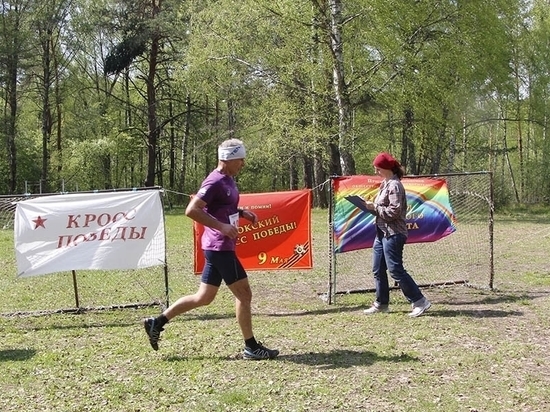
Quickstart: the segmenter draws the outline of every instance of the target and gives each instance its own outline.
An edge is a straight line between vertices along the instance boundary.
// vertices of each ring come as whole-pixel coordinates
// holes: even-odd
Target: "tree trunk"
[[[524,197],[525,193],[524,165],[523,133],[522,122],[521,105],[522,105],[520,93],[520,84],[521,80],[519,75],[515,69],[516,91],[516,108],[517,130],[518,155],[519,157],[519,190],[520,196]]]
[[[338,147],[340,154],[340,162],[343,175],[354,175],[356,171],[355,161],[352,154],[352,143],[349,135],[350,117],[350,105],[347,87],[344,75],[344,67],[342,25],[342,4],[341,0],[329,0],[331,21],[331,48],[333,60],[333,83],[334,93],[338,109],[338,132],[339,142]]]
[[[159,133],[156,109],[157,107],[155,78],[156,74],[159,50],[160,36],[156,33],[152,35],[149,59],[148,75],[146,83],[148,108],[147,115],[148,120],[147,153],[148,165],[145,186],[150,187],[155,185],[155,180],[157,152],[157,148]],[[161,4],[161,0],[152,0],[152,20],[156,17],[160,10]]]
[[[8,158],[9,169],[8,180],[8,189],[10,194],[15,193],[16,191],[17,168],[16,153],[17,152],[15,143],[16,131],[17,107],[17,65],[18,57],[12,54],[9,66],[16,65],[8,68],[8,82],[7,89],[9,110],[6,127]]]
[[[187,167],[188,149],[188,143],[190,138],[191,116],[191,99],[189,94],[187,94],[186,99],[186,113],[185,120],[184,133],[182,141],[182,150],[181,183],[181,191],[184,192],[185,190]],[[208,124],[208,109],[207,107],[206,119],[205,120]]]
[[[313,159],[310,158],[312,173],[313,205],[318,207],[327,208],[328,204],[326,191],[324,183],[327,179],[323,161],[324,145],[324,140],[317,131],[321,130],[321,120],[322,116],[320,107],[324,100],[318,98],[316,90],[316,82],[312,80],[310,96],[313,117],[312,120],[312,130],[314,130],[314,142]],[[319,71],[324,72],[323,66],[319,63],[323,61],[321,46],[321,41],[322,33],[321,28],[318,22],[322,20],[324,14],[322,10],[314,8],[314,11],[311,24],[312,32],[312,37],[311,59],[315,64],[319,65]],[[306,179],[306,187],[311,187],[307,185],[310,182]]]
[[[175,187],[176,159],[176,139],[174,115],[173,107],[173,103],[170,98],[169,107],[169,123],[170,127],[169,154],[169,188],[173,190]]]
[[[512,183],[512,187],[514,192],[515,199],[518,204],[520,203],[520,194],[519,194],[513,169],[509,156],[509,150],[507,144],[507,128],[505,120],[504,122],[503,145],[503,149],[504,155],[508,169],[510,174],[510,178]]]
[[[297,164],[296,159],[294,156],[290,156],[289,161],[289,190],[297,190],[298,188],[298,172],[296,162]]]
[[[59,70],[59,64],[56,57],[56,55],[54,52],[54,66],[55,98],[55,103],[56,107],[55,111],[56,115],[56,140],[57,162],[57,175],[59,178],[62,176],[63,166],[63,158],[62,135],[62,105],[63,101],[60,88],[60,83],[58,74]]]
[[[313,172],[313,161],[312,157],[307,155],[303,155],[302,157],[304,170],[304,187],[309,189],[313,188],[313,183],[314,179]]]
[[[326,187],[324,184],[327,179],[327,176],[324,167],[321,154],[316,152],[313,159],[314,183],[315,189],[313,193],[314,206],[322,208],[327,208],[328,206],[327,192]]]
[[[52,51],[50,47],[50,42],[53,35],[52,31],[49,26],[48,22],[40,22],[39,25],[44,24],[47,28],[39,27],[39,34],[42,50],[42,82],[41,86],[42,90],[42,110],[41,119],[42,125],[41,129],[42,135],[42,156],[41,183],[42,191],[49,192],[49,173],[50,151],[49,146],[51,138],[52,128],[52,118],[50,98],[50,89],[52,84],[51,55]]]
[[[404,117],[402,129],[402,152],[400,161],[403,165],[407,165],[407,169],[409,174],[419,174],[417,167],[415,155],[415,148],[414,144],[412,140],[412,136],[414,124],[414,113],[410,107],[404,110]]]
[[[442,124],[440,128],[439,134],[439,138],[436,142],[435,152],[433,156],[432,162],[429,173],[436,174],[440,173],[442,157],[448,145],[447,140],[447,121],[449,113],[448,107],[445,105],[443,108],[442,120]]]
[[[7,57],[6,66],[7,75],[6,76],[6,99],[8,104],[9,110],[6,117],[5,131],[7,138],[7,146],[9,173],[8,174],[8,190],[10,194],[16,193],[17,181],[17,159],[16,154],[17,150],[15,142],[16,140],[16,130],[18,106],[17,95],[17,77],[19,61],[19,54],[17,50],[19,46],[18,34],[19,20],[18,14],[13,27],[14,32],[13,43],[9,44],[11,49]]]

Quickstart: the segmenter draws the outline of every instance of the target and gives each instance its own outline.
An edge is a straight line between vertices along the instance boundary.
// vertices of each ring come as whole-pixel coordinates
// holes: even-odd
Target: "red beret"
[[[373,165],[379,169],[392,170],[397,166],[399,166],[399,162],[389,154],[387,153],[382,152],[376,156],[373,162]]]

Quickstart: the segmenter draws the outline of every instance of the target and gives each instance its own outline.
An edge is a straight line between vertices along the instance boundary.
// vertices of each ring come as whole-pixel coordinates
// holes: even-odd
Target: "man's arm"
[[[219,231],[224,235],[232,239],[237,237],[238,233],[237,228],[236,228],[230,224],[221,222],[214,218],[204,211],[206,204],[203,200],[196,196],[193,196],[190,201],[185,211],[186,216],[203,225]]]
[[[249,210],[245,209],[238,208],[239,215],[240,217],[245,219],[248,220],[254,224],[256,224],[258,220],[258,219],[257,215],[253,212]]]

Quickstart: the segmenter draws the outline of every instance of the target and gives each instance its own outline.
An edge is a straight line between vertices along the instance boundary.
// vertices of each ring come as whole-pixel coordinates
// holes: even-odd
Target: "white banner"
[[[18,277],[26,277],[51,273],[81,269],[86,270],[111,270],[134,269],[165,264],[165,235],[163,210],[159,190],[136,191],[72,194],[47,196],[18,202],[15,215],[14,232]]]

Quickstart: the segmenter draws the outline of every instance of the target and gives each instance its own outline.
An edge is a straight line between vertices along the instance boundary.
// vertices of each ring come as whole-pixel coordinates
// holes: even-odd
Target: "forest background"
[[[0,37],[0,74],[2,109],[0,164],[0,194],[35,193],[157,186],[171,190],[172,202],[182,204],[216,163],[216,146],[231,136],[243,139],[248,148],[247,166],[239,177],[241,192],[259,192],[313,188],[315,207],[328,205],[323,183],[332,175],[372,174],[372,158],[380,151],[391,151],[411,174],[442,174],[486,170],[494,172],[496,205],[547,202],[550,197],[550,152],[548,95],[550,91],[550,7],[546,0],[406,0],[189,0],[17,0],[3,1]]]

